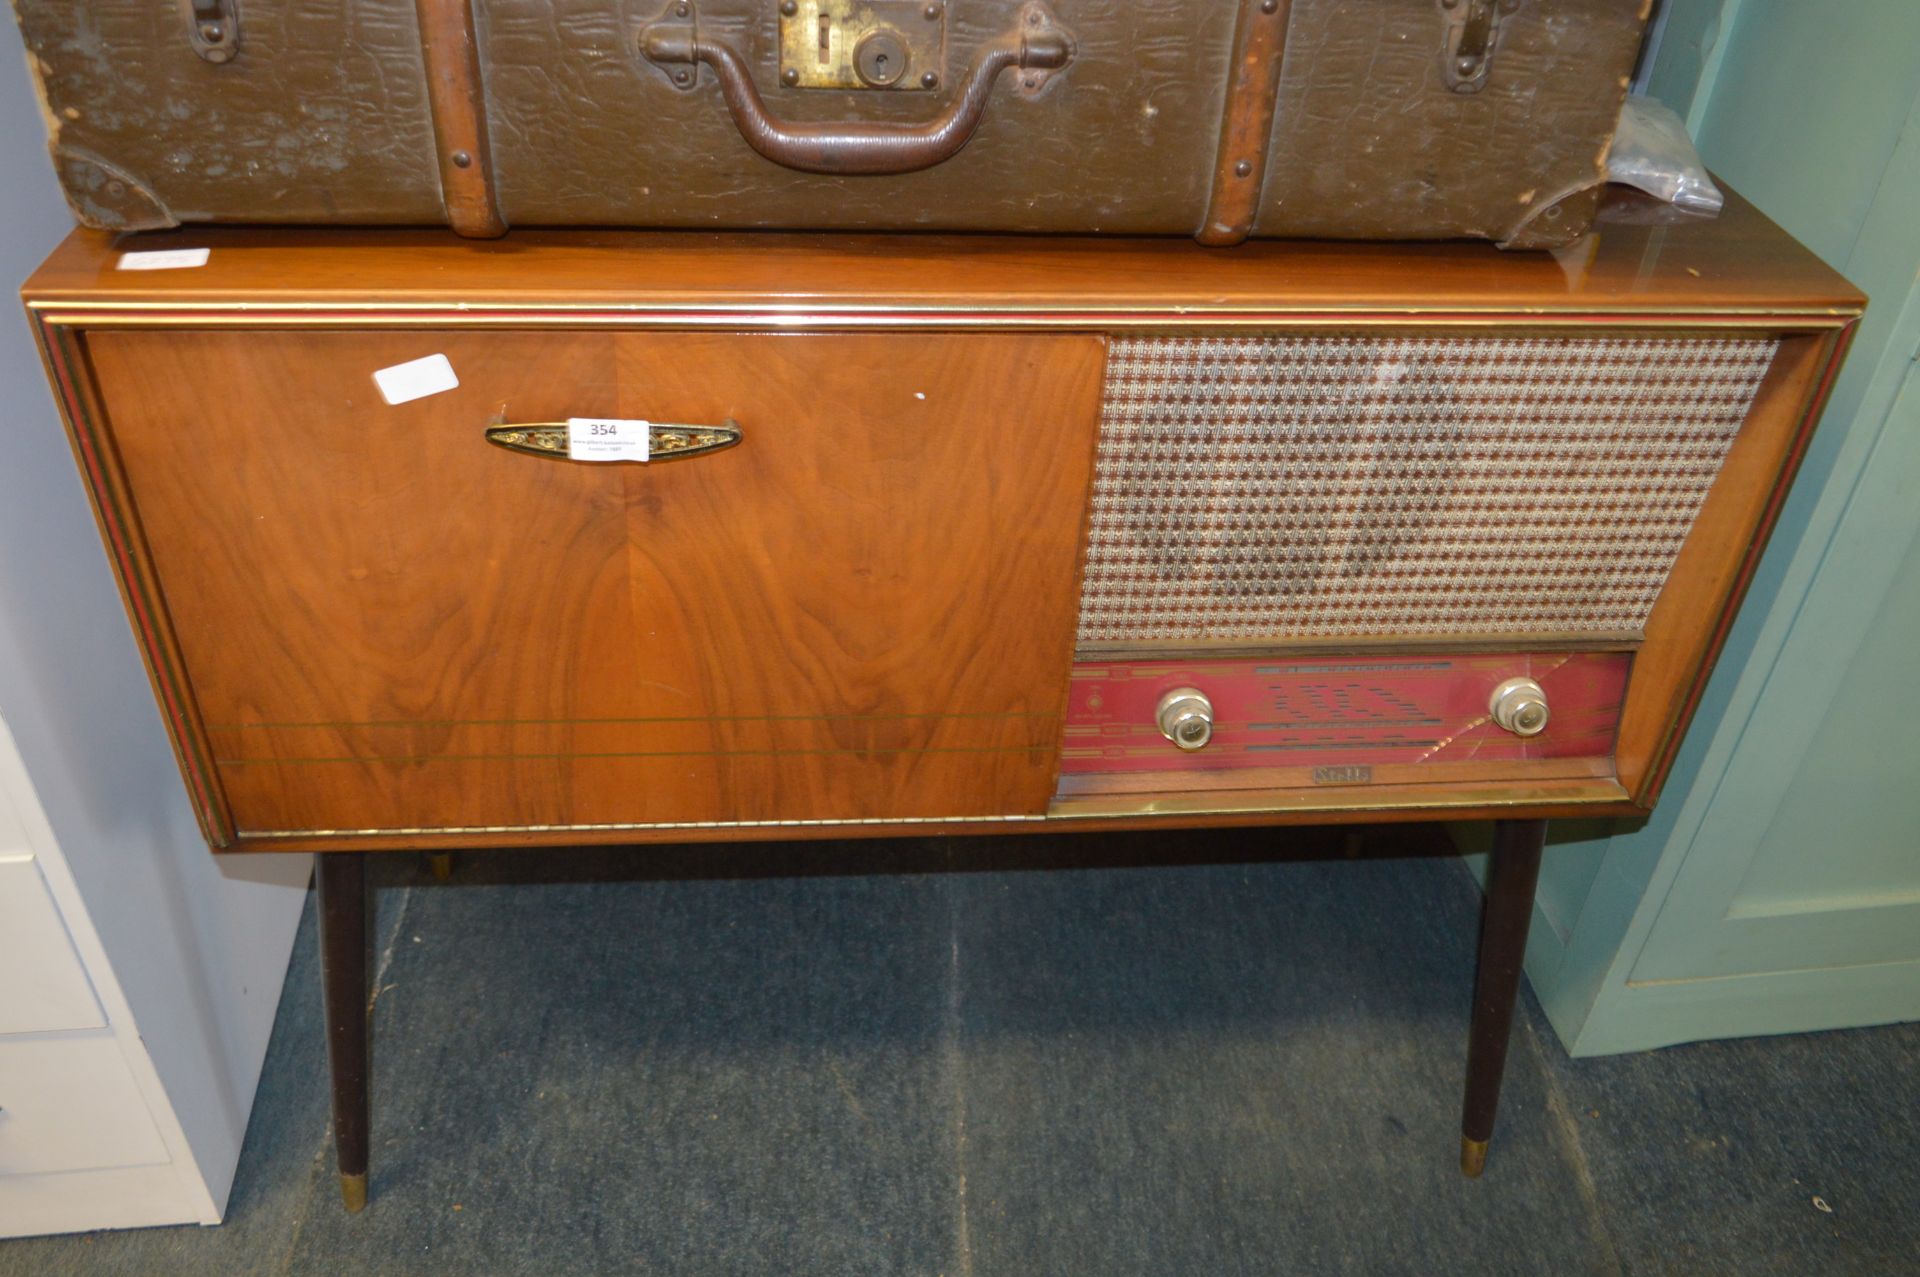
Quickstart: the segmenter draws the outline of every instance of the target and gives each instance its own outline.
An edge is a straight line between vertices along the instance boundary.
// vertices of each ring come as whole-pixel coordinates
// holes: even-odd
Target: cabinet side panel
[[[1651,807],[1772,527],[1852,331],[1786,337],[1647,622],[1645,638],[1621,722],[1618,762],[1621,783],[1644,805]]]
[[[203,835],[214,849],[227,845],[234,835],[230,807],[212,765],[200,713],[181,663],[177,635],[155,578],[150,549],[132,503],[123,466],[106,414],[91,360],[92,349],[81,333],[63,326],[41,324],[36,329],[50,379],[121,595]]]

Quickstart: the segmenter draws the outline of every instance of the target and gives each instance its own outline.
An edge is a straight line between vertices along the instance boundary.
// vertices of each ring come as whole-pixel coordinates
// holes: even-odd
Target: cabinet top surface
[[[1504,252],[1480,243],[1369,243],[1265,241],[1212,250],[1185,240],[520,229],[493,241],[463,240],[441,230],[198,228],[130,237],[77,229],[58,247],[22,290],[39,307],[149,307],[172,312],[240,306],[399,309],[416,307],[784,312],[793,322],[948,313],[967,320],[1080,319],[1093,326],[1141,311],[1167,320],[1251,312],[1338,314],[1729,314],[1852,315],[1865,300],[1849,283],[1741,198],[1731,193],[1720,218],[1648,226],[1646,203],[1615,199],[1591,234],[1562,251]],[[126,250],[210,248],[205,266],[164,270],[117,269]]]

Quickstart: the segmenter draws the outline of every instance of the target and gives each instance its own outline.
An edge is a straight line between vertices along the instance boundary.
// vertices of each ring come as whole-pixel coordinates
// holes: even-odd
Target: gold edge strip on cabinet
[[[408,827],[263,831],[242,830],[237,837],[251,840],[357,837],[389,837],[431,835],[460,836],[500,834],[760,828],[887,826],[933,824],[1002,824],[1041,823],[1049,818],[1043,814],[1021,815],[918,817],[911,816],[854,818],[624,823],[548,824],[440,827]]]
[[[702,312],[804,314],[826,309],[849,314],[978,313],[1016,315],[1025,313],[1172,314],[1296,313],[1322,315],[1346,312],[1401,315],[1436,313],[1531,315],[1589,315],[1608,319],[1620,315],[1745,315],[1857,317],[1865,312],[1862,307],[1823,305],[1758,305],[1642,307],[1562,307],[1477,304],[1439,305],[1397,305],[1360,302],[1294,303],[1143,303],[1124,300],[1040,301],[942,305],[918,300],[855,302],[828,307],[818,303],[731,304],[722,299],[672,302],[645,301],[621,302],[490,301],[486,302],[317,299],[278,303],[257,303],[222,299],[94,300],[53,296],[30,299],[28,309],[60,308],[189,311],[440,311],[459,310],[462,314],[483,315],[489,312]]]
[[[544,718],[356,720],[208,724],[208,731],[233,731],[257,729],[307,730],[312,729],[359,730],[364,729],[464,727],[593,727],[650,724],[787,722],[827,723],[938,720],[947,721],[1009,720],[1054,721],[1060,717],[1057,713],[1021,711],[980,711],[879,714],[809,715],[721,715],[703,716]]]
[[[1375,786],[1360,784],[1278,789],[1209,791],[1185,795],[1144,796],[1136,793],[1055,797],[1049,805],[1048,819],[1096,819],[1153,816],[1198,817],[1265,813],[1284,814],[1306,811],[1392,811],[1418,808],[1437,810],[1526,807],[1572,803],[1621,802],[1630,797],[1617,780],[1570,780],[1532,783],[1525,793],[1515,794],[1515,782],[1497,786],[1464,787],[1432,781],[1413,781]],[[1438,796],[1431,791],[1436,784],[1446,785],[1447,793]],[[1237,800],[1226,797],[1233,794],[1244,795]]]
[[[1159,816],[1190,818],[1265,814],[1283,815],[1304,811],[1388,812],[1415,809],[1522,808],[1568,804],[1596,804],[1628,801],[1627,792],[1616,782],[1569,781],[1516,796],[1507,789],[1457,790],[1443,799],[1424,792],[1385,798],[1372,797],[1382,790],[1397,787],[1336,786],[1298,792],[1314,801],[1280,804],[1273,800],[1281,791],[1263,790],[1241,802],[1221,802],[1219,792],[1176,802],[1123,794],[1053,800],[1045,815],[1010,815],[926,817],[906,816],[765,820],[506,825],[480,826],[240,831],[239,839],[260,841],[311,838],[352,838],[648,831],[942,825],[1040,824],[1074,820],[1126,819]],[[1349,801],[1358,793],[1369,793],[1370,801]]]
[[[242,303],[35,301],[27,304],[50,322],[95,326],[294,327],[343,325],[393,327],[714,327],[738,329],[993,328],[1079,331],[1148,328],[1270,328],[1402,326],[1411,322],[1435,328],[1498,326],[1553,328],[1605,325],[1617,328],[1782,328],[1798,331],[1845,327],[1860,312],[1831,308],[1738,307],[1665,311],[1583,311],[1464,306],[1421,309],[1261,306],[971,307],[896,306],[779,308],[665,304],[577,306],[502,302],[456,309],[455,303],[323,302],[265,308]]]
[[[891,315],[862,320],[836,316],[816,316],[789,321],[751,315],[681,315],[659,314],[524,317],[507,314],[473,317],[378,315],[343,316],[171,315],[159,318],[106,313],[48,312],[48,322],[96,329],[293,330],[425,330],[678,331],[717,330],[732,333],[804,332],[813,334],[876,331],[1088,333],[1159,332],[1276,333],[1330,329],[1365,331],[1415,326],[1432,331],[1504,329],[1539,332],[1605,328],[1605,318],[1496,314],[1476,318],[1401,316],[1288,317],[1271,315],[1240,317],[1166,315],[1125,318],[1095,316],[1031,319],[1002,315],[977,317]],[[1798,336],[1843,327],[1852,321],[1817,322],[1766,312],[1741,321],[1718,315],[1661,320],[1637,317],[1632,329],[1644,332],[1757,330]]]
[[[352,764],[415,765],[446,763],[599,760],[638,758],[703,758],[934,754],[1028,754],[1053,748],[1048,743],[1013,746],[790,749],[692,750],[502,754],[353,755],[294,758],[224,758],[214,760],[218,767]]]

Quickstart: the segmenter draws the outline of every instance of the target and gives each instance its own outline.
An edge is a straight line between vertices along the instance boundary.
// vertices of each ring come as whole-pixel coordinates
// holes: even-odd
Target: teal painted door
[[[1527,969],[1558,1031],[1577,1054],[1635,1049],[1697,1038],[1794,1031],[1920,1018],[1920,377],[1920,9],[1912,0],[1853,0],[1842,6],[1788,0],[1675,0],[1668,42],[1648,81],[1682,99],[1707,164],[1871,294],[1872,302],[1824,421],[1657,814],[1641,827],[1566,829],[1548,855]],[[1706,80],[1688,92],[1689,69]]]
[[[1848,1026],[1920,1017],[1920,535],[1915,535],[1914,494],[1920,491],[1920,381],[1909,360],[1906,375],[1869,466],[1743,729],[1619,994],[1584,1033],[1589,1046]],[[1888,587],[1876,608],[1869,594],[1885,557],[1895,561]]]

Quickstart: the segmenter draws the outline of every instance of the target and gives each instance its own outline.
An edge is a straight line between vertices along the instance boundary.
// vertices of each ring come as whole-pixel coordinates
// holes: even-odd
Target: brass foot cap
[[[1464,1175],[1470,1178],[1479,1178],[1484,1170],[1489,1145],[1487,1141],[1475,1140],[1463,1137],[1461,1144],[1461,1169]]]
[[[339,1178],[342,1197],[345,1208],[349,1213],[359,1213],[365,1206],[368,1199],[368,1181],[366,1173],[357,1174],[341,1174]]]

